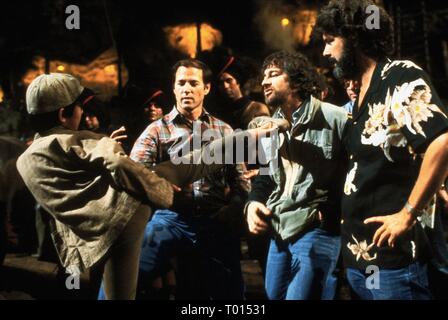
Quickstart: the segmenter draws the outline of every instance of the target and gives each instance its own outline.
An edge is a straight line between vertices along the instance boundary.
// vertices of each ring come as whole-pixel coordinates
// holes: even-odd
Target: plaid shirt
[[[205,109],[197,121],[193,122],[185,118],[174,106],[171,112],[160,119],[150,124],[137,139],[130,154],[131,159],[150,168],[157,163],[170,160],[172,157],[179,156],[199,147],[210,140],[202,141],[205,130],[211,130],[212,135],[217,138],[233,133],[232,128],[224,122],[210,115]],[[204,214],[211,215],[230,203],[241,205],[246,200],[249,187],[249,182],[241,176],[245,168],[240,165],[228,165],[221,170],[188,186],[183,186],[183,196],[177,197],[173,207],[176,211],[189,212],[200,215]],[[194,145],[193,141],[200,141],[201,145]]]

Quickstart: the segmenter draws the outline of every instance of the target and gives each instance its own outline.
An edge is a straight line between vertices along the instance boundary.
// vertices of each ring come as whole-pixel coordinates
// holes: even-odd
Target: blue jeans
[[[153,279],[171,269],[170,261],[171,257],[182,257],[183,265],[189,269],[196,268],[195,272],[186,273],[185,277],[196,277],[193,279],[184,279],[191,288],[186,288],[194,291],[189,293],[189,299],[244,299],[244,288],[240,262],[239,239],[231,236],[228,232],[217,223],[206,217],[195,218],[187,215],[183,215],[169,210],[157,210],[146,226],[145,232],[140,255],[138,289],[150,289]],[[101,288],[98,297],[99,301],[104,298],[103,288]]]
[[[320,228],[315,228],[304,235],[294,242],[290,243],[277,240],[271,240],[267,261],[266,280],[266,289],[268,298],[273,300],[334,299],[337,282],[337,277],[333,274],[338,260],[341,245],[339,236],[332,235]]]
[[[351,288],[355,294],[355,298],[366,300],[429,300],[431,297],[428,287],[427,268],[426,264],[415,263],[406,267],[398,269],[379,269],[378,284],[377,289],[373,289],[367,288],[367,284],[373,284],[368,278],[373,277],[373,273],[365,274],[363,270],[351,268],[347,268],[347,279]]]
[[[196,232],[189,218],[169,210],[157,210],[151,220],[147,223],[143,240],[139,266],[140,272],[145,274],[145,276],[154,278],[163,274],[171,269],[170,258],[175,257],[177,252],[191,246],[197,241],[196,236]]]

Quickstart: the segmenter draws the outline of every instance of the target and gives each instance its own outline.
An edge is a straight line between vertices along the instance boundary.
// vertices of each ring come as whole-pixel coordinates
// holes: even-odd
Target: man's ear
[[[205,95],[206,95],[210,92],[211,88],[211,83],[207,83],[209,84],[205,84],[204,87]]]
[[[67,118],[63,115],[64,111],[64,108],[60,108],[58,111],[58,118],[61,124],[63,125],[67,122]]]

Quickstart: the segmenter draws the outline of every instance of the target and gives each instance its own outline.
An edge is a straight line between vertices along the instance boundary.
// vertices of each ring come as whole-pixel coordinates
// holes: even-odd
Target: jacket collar
[[[314,117],[316,113],[320,108],[321,104],[321,101],[317,99],[310,95],[310,98],[304,101],[300,107],[293,113],[293,128],[299,125],[305,125],[311,122]],[[281,109],[282,108],[278,108],[276,112],[274,113],[273,117],[276,118],[285,118],[285,117]]]
[[[61,125],[59,126],[57,126],[43,132],[35,134],[34,139],[36,139],[48,136],[54,134],[58,134],[67,133],[71,134],[76,131],[71,130],[66,128]]]

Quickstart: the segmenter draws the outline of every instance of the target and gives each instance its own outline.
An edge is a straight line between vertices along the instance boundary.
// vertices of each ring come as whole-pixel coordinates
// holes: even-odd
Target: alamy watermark
[[[80,288],[80,271],[78,267],[76,266],[70,266],[66,268],[66,273],[70,275],[66,277],[65,285],[68,290],[79,290]]]
[[[366,7],[366,14],[370,14],[367,18],[365,24],[367,29],[371,30],[374,29],[380,29],[380,10],[378,6],[374,5],[370,5]]]
[[[69,15],[66,19],[65,23],[67,30],[74,30],[72,29],[79,30],[80,28],[80,8],[76,5],[70,5],[66,7],[65,13]],[[370,14],[367,18],[365,24],[367,29],[371,30],[374,29],[380,29],[380,10],[378,6],[374,5],[370,5],[366,7],[366,14]]]
[[[68,30],[72,30],[74,29],[79,30],[80,28],[80,10],[78,6],[76,5],[70,5],[66,7],[65,13],[70,15],[66,18],[65,25]]]
[[[376,290],[380,289],[380,270],[378,266],[374,265],[369,265],[366,269],[366,274],[370,274],[369,275],[366,279],[365,284],[367,289],[372,290]]]

